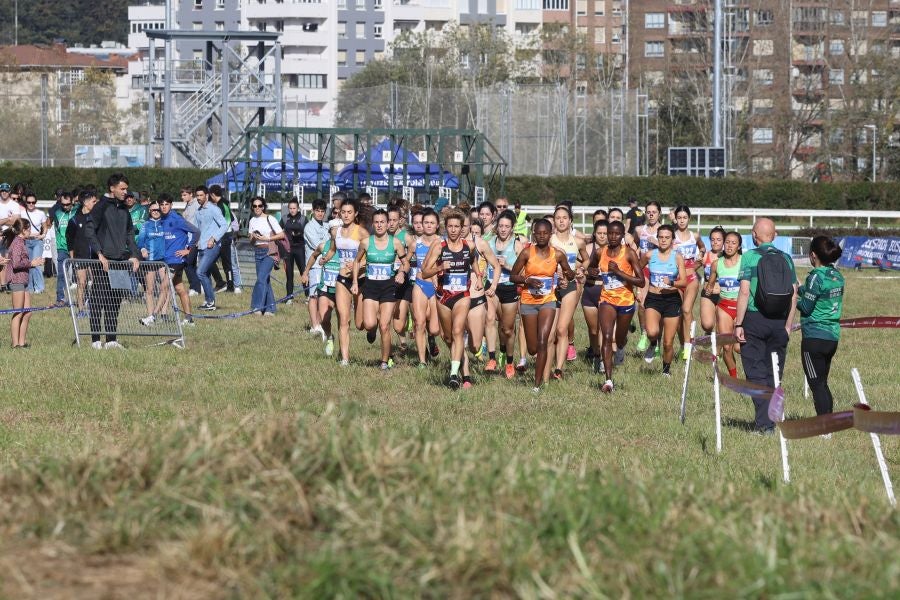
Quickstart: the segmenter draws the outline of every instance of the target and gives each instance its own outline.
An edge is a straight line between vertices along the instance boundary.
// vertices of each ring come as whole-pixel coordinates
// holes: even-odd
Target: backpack
[[[794,279],[790,266],[781,252],[773,247],[769,247],[764,250],[756,250],[762,255],[757,266],[757,286],[754,298],[755,305],[758,311],[764,316],[771,319],[786,319],[790,311],[794,288],[793,289]]]

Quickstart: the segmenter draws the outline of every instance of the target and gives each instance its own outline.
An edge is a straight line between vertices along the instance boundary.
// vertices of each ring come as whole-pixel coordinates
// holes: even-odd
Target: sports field
[[[533,396],[530,382],[477,379],[473,390],[453,393],[445,387],[447,351],[424,373],[403,360],[389,373],[375,369],[379,351],[354,332],[349,368],[324,357],[321,342],[305,334],[306,307],[301,303],[280,308],[277,316],[201,322],[187,333],[187,349],[142,347],[126,338],[124,352],[72,348],[71,322],[64,310],[33,315],[29,350],[3,350],[0,414],[0,597],[20,598],[503,597],[792,597],[895,597],[900,585],[900,516],[887,503],[868,435],[853,431],[789,443],[793,483],[782,484],[778,438],[751,435],[752,403],[723,390],[724,453],[716,455],[710,369],[693,366],[686,425],[677,420],[684,363],[676,361],[670,381],[632,355],[616,373],[617,391],[601,396],[598,379],[581,360],[570,364],[564,380]],[[849,370],[858,367],[872,406],[900,412],[897,330],[845,330],[831,376],[837,411],[857,401]],[[900,314],[900,277],[870,271],[848,273],[844,317]],[[813,416],[812,400],[804,400],[797,333],[791,341],[785,379],[788,417]],[[881,436],[889,470],[900,487],[900,437]],[[246,309],[250,295],[219,295],[220,313]],[[581,312],[576,314],[579,350],[586,346]]]

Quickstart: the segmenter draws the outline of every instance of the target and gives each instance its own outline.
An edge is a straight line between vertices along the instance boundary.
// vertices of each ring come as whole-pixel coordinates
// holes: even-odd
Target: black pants
[[[838,342],[834,340],[829,340],[810,338],[804,338],[801,343],[802,362],[805,375],[812,393],[817,415],[829,414],[833,412],[833,398],[828,383],[828,378],[832,360],[837,350]]]
[[[220,240],[221,246],[220,255],[220,259],[224,273],[224,278],[229,291],[234,291],[233,274],[233,270],[231,257],[232,237],[232,231],[227,231]]]
[[[771,355],[773,351],[778,354],[779,378],[783,373],[789,336],[785,329],[786,323],[785,319],[769,319],[757,312],[747,310],[743,322],[746,343],[741,346],[741,356],[743,368],[748,381],[771,387],[775,387]],[[774,424],[768,417],[769,400],[754,398],[755,412],[755,422],[757,430],[768,430],[774,428]]]
[[[302,273],[306,266],[305,253],[305,247],[303,243],[296,243],[291,245],[291,250],[285,257],[286,292],[289,296],[294,290],[294,266],[296,262],[298,270]],[[308,298],[308,291],[306,294]]]
[[[131,292],[126,289],[111,289],[109,274],[99,265],[92,265],[90,269],[92,280],[92,284],[87,295],[92,342],[100,341],[100,331],[105,332],[107,342],[116,340],[116,335],[119,313],[123,298]],[[104,326],[101,329],[101,314]],[[128,268],[123,266],[122,271]]]
[[[200,294],[202,287],[197,272],[198,250],[195,245],[185,259],[185,273],[187,276],[189,284],[189,289],[194,291]]]

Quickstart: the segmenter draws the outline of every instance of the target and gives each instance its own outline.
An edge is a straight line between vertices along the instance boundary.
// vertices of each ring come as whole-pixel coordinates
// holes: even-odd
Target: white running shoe
[[[117,341],[113,340],[114,341],[108,341],[104,346],[105,349],[116,349],[123,350],[126,348]]]
[[[99,341],[94,341],[96,342],[92,342],[91,347],[96,350],[100,350],[104,349],[104,347],[103,342]]]
[[[149,315],[149,316],[139,319],[139,321],[143,326],[148,327],[152,326],[155,322],[155,318],[154,315]]]
[[[237,285],[234,289],[233,293],[236,294],[241,294],[242,292],[242,288],[238,286]]]
[[[329,357],[333,356],[334,350],[334,340],[332,339],[328,339],[325,345],[325,354],[328,358]]]
[[[612,391],[614,390],[614,386],[613,382],[609,379],[607,379],[605,383],[603,385],[601,389],[601,391],[608,394],[613,392]]]
[[[189,296],[192,297],[198,296],[199,294],[198,292],[192,289],[190,290],[189,291]]]

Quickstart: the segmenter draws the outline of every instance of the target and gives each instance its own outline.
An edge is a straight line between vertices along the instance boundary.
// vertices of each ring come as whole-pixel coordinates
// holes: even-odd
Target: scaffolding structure
[[[218,164],[251,126],[281,125],[281,47],[278,32],[147,30],[149,49],[144,84],[148,99],[149,158],[165,167],[175,166],[173,149],[196,168],[208,168]],[[173,58],[175,41],[203,43],[203,59],[177,60]],[[158,41],[162,42],[163,58],[158,57]],[[267,63],[273,65],[274,72],[266,72]]]
[[[295,183],[290,177],[301,172],[302,165],[315,164],[314,192],[323,197],[338,184],[359,193],[366,186],[373,173],[387,173],[386,198],[401,194],[410,183],[408,166],[413,163],[410,157],[425,168],[424,182],[429,182],[446,172],[456,177],[459,185],[458,194],[459,199],[474,199],[476,188],[485,188],[504,194],[507,163],[488,138],[477,130],[457,129],[321,128],[251,127],[245,131],[242,138],[222,160],[222,168],[227,181],[230,174],[240,173],[243,180],[238,182],[239,218],[243,224],[250,215],[250,201],[267,165],[279,160],[262,160],[266,147],[280,149],[281,199],[291,196]],[[386,139],[390,141],[391,156],[371,157],[370,150]],[[348,165],[355,165],[349,178],[337,181],[337,173]],[[419,194],[431,198],[440,188],[426,184]]]

